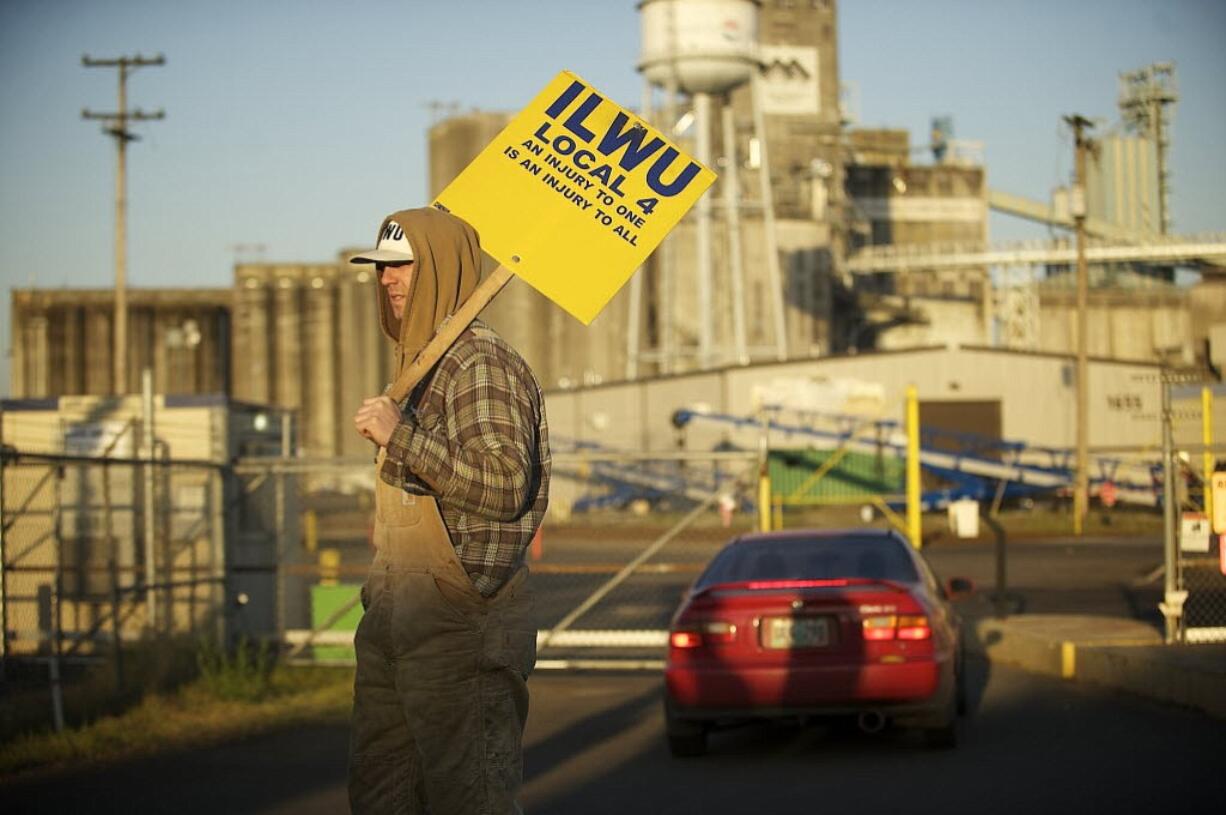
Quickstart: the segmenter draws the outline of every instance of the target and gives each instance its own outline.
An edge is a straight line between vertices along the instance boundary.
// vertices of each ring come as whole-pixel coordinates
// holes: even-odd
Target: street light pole
[[[87,109],[82,111],[82,119],[104,121],[103,132],[115,138],[118,149],[115,204],[115,243],[114,247],[115,275],[115,297],[112,393],[123,395],[127,390],[126,216],[127,205],[126,186],[126,147],[128,142],[140,139],[127,128],[130,121],[162,120],[166,114],[161,110],[146,114],[139,109],[129,112],[127,108],[126,82],[130,73],[139,67],[166,64],[162,54],[148,59],[138,54],[133,57],[124,56],[114,59],[93,59],[87,55],[81,58],[84,67],[113,67],[118,69],[118,111],[114,113],[93,113]]]
[[[1092,121],[1074,113],[1063,120],[1072,127],[1075,135],[1075,169],[1076,177],[1070,208],[1076,227],[1077,366],[1076,385],[1076,471],[1074,495],[1074,533],[1082,536],[1088,509],[1089,487],[1088,456],[1088,293],[1088,273],[1085,250],[1086,232],[1086,154],[1091,148],[1091,143],[1084,131],[1093,126]]]

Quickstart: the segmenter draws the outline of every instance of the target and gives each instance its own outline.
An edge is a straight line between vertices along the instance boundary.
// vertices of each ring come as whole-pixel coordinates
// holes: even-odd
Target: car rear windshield
[[[890,538],[838,537],[815,537],[759,541],[735,544],[726,548],[718,555],[698,581],[698,588],[720,583],[766,580],[788,580],[862,578],[918,582],[919,576],[911,558],[901,542]]]

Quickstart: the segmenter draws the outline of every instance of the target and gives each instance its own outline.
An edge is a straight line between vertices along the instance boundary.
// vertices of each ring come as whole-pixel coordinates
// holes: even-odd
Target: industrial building
[[[136,289],[129,296],[127,382],[117,389],[112,379],[114,292],[110,290],[49,289],[13,289],[11,296],[11,343],[12,355],[10,395],[15,398],[139,392],[142,368],[153,368],[155,391],[163,394],[230,393],[231,350],[230,343],[233,296],[230,289]]]
[[[735,366],[548,393],[547,404],[555,447],[560,450],[655,450],[664,458],[674,452],[700,455],[714,451],[755,451],[765,438],[772,455],[795,451],[811,454],[849,444],[870,450],[876,445],[878,461],[899,456],[897,436],[903,426],[906,390],[915,387],[926,456],[945,447],[956,456],[1016,464],[1030,469],[1014,484],[1070,466],[1075,437],[1076,356],[962,344],[849,354],[750,366]],[[1089,477],[1134,485],[1138,502],[1154,503],[1153,461],[1161,447],[1161,367],[1154,363],[1091,357],[1089,364]],[[559,466],[551,490],[551,511],[562,517],[606,488],[580,468]],[[1201,437],[1199,386],[1183,398],[1173,432],[1178,444],[1197,444]],[[1006,480],[991,478],[974,484],[988,493],[1009,486]],[[1214,401],[1214,423],[1226,422],[1226,399]],[[682,424],[674,419],[679,411],[709,419]],[[691,478],[715,466],[698,461],[689,465]]]
[[[1033,203],[989,188],[981,150],[952,138],[952,122],[939,120],[930,144],[912,145],[906,131],[853,126],[841,103],[835,1],[716,3],[739,17],[731,61],[757,66],[716,93],[685,89],[690,79],[669,66],[685,57],[661,33],[644,30],[642,114],[693,151],[706,150],[721,176],[703,210],[689,215],[590,327],[584,327],[520,280],[513,280],[483,316],[526,356],[547,391],[557,392],[734,367],[766,371],[773,364],[930,347],[992,347],[1062,356],[1075,351],[1076,303],[1066,260],[1072,243],[994,252],[988,241],[988,211],[997,210],[1069,228],[1067,199]],[[292,412],[299,453],[322,457],[364,455],[367,446],[348,429],[356,399],[381,391],[390,373],[389,347],[372,319],[375,279],[348,266],[342,249],[335,259],[306,259],[301,263],[238,263],[232,289],[131,291],[126,392],[135,392],[142,368],[152,369],[156,393],[168,395],[215,394]],[[1226,283],[1201,254],[1177,256],[1205,271],[1201,284],[1177,287],[1167,281],[1174,262],[1092,263],[1087,332],[1090,355],[1133,362],[1222,367]],[[13,290],[11,397],[25,398],[112,393],[113,296],[110,291]],[[1087,185],[1087,227],[1103,241],[1129,239],[1140,254],[1161,255],[1169,246],[1144,241],[1165,229],[1162,116],[1138,120],[1135,105],[1168,74],[1160,72],[1120,94],[1123,123],[1104,137]],[[507,112],[475,111],[445,114],[429,130],[429,193],[436,195],[506,124]],[[649,0],[643,16],[680,13],[669,0]]]
[[[620,449],[666,450],[677,446],[677,432],[670,419],[678,408],[750,418],[764,408],[764,393],[796,392],[803,383],[863,382],[875,385],[872,405],[826,405],[827,412],[902,421],[904,392],[909,385],[917,386],[921,406],[960,403],[965,409],[950,423],[933,425],[952,430],[973,428],[989,437],[1027,440],[1030,444],[1065,449],[1073,443],[1073,356],[965,345],[920,347],[899,351],[833,355],[822,358],[752,366],[727,366],[712,370],[549,394],[551,433],[576,442],[596,442]],[[1091,443],[1095,448],[1157,444],[1159,387],[1156,364],[1095,358],[1091,367],[1094,417]],[[733,439],[747,450],[756,446],[758,429],[751,424],[743,428],[710,428],[686,434],[685,449],[695,452],[712,449]],[[771,445],[804,446],[805,439],[777,437]],[[1040,389],[1044,399],[1025,398]]]
[[[351,418],[361,398],[383,392],[391,366],[391,348],[374,317],[376,282],[372,269],[356,269],[345,262],[343,255],[333,264],[241,264],[235,267],[234,375],[233,396],[242,400],[291,410],[298,421],[301,452],[314,457],[362,455],[370,446],[352,431]]]
[[[721,180],[711,192],[716,244],[711,302],[713,343],[705,363],[700,362],[696,227],[694,216],[682,222],[641,273],[646,294],[635,309],[628,286],[588,328],[580,325],[518,281],[489,308],[488,321],[520,348],[545,382],[558,387],[572,387],[731,363],[816,356],[854,348],[872,348],[878,333],[910,321],[909,310],[882,303],[869,286],[867,309],[862,308],[853,281],[837,272],[846,245],[987,240],[983,168],[958,155],[939,165],[913,166],[905,131],[845,130],[838,72],[835,3],[761,3],[756,40],[764,64],[760,91],[766,143],[755,131],[751,82],[726,93],[734,143],[725,143],[726,131],[707,122]],[[430,195],[437,195],[498,132],[511,114],[477,111],[445,117],[430,130]],[[773,233],[779,255],[783,340],[779,340],[769,270],[761,179],[764,154],[769,157]],[[690,120],[681,140],[691,151],[700,139],[688,102],[666,92],[662,104],[645,94],[653,109],[642,113],[663,128]],[[743,302],[734,304],[731,285],[732,217],[739,221],[737,240],[744,267]],[[982,270],[978,274],[958,273],[960,296],[986,296]],[[739,164],[734,217],[726,201],[731,160]],[[734,346],[734,306],[743,310],[744,348]],[[663,266],[666,259],[677,271],[671,282]],[[988,332],[981,328],[972,338],[981,342]]]

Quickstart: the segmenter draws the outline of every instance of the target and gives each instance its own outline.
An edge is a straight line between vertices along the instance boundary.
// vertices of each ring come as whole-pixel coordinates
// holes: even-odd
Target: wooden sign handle
[[[399,404],[413,388],[431,369],[484,308],[505,286],[514,275],[511,271],[501,264],[483,280],[463,304],[441,324],[437,332],[409,366],[405,368],[387,390],[386,394]]]

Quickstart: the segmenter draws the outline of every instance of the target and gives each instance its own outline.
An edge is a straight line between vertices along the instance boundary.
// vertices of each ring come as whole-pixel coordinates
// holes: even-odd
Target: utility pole
[[[121,395],[127,392],[127,309],[126,286],[126,147],[128,142],[138,140],[139,136],[129,130],[129,122],[159,120],[166,117],[162,109],[147,114],[139,108],[128,112],[126,84],[129,74],[140,67],[165,65],[165,59],[161,53],[149,59],[138,54],[110,59],[94,59],[85,54],[82,58],[83,67],[113,67],[118,69],[118,111],[113,113],[94,113],[87,109],[82,110],[82,119],[103,121],[102,131],[115,139],[118,150],[115,205],[115,300],[112,392]]]
[[[1087,317],[1088,299],[1088,274],[1085,250],[1086,232],[1085,228],[1086,214],[1086,155],[1093,146],[1085,131],[1093,126],[1091,121],[1077,114],[1064,117],[1064,121],[1073,129],[1075,137],[1075,179],[1070,208],[1076,225],[1077,343],[1076,406],[1076,468],[1074,498],[1074,533],[1082,536],[1088,509],[1089,485],[1088,460],[1088,321]]]
[[[1179,640],[1183,605],[1187,597],[1187,591],[1180,588],[1181,582],[1178,542],[1177,520],[1179,508],[1175,483],[1179,469],[1175,461],[1172,427],[1171,386],[1176,379],[1164,367],[1160,378],[1161,396],[1161,415],[1163,471],[1164,586],[1164,597],[1158,606],[1165,620],[1165,642],[1169,644]]]

